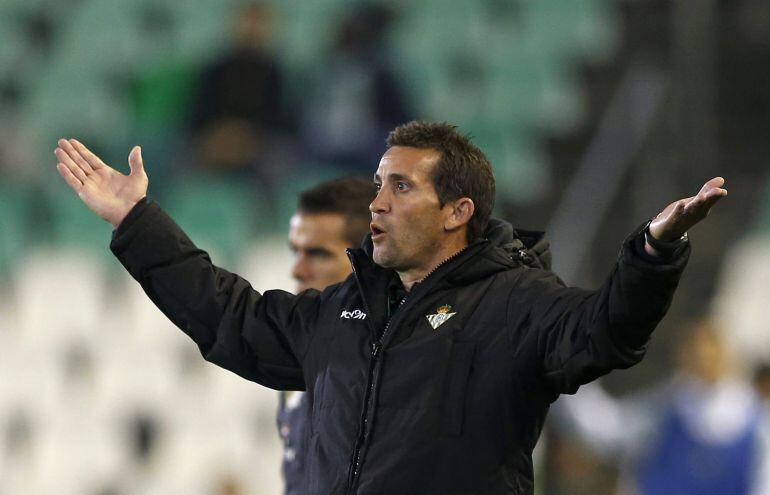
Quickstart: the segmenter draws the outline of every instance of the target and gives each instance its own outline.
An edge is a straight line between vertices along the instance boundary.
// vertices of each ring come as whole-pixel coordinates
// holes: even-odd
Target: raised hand
[[[670,242],[679,238],[692,227],[706,217],[712,208],[719,200],[727,195],[727,190],[723,188],[725,181],[722,177],[715,177],[704,184],[697,195],[687,198],[681,199],[670,204],[650,222],[649,232],[655,239],[665,242]]]
[[[148,178],[143,165],[140,146],[136,146],[131,150],[128,159],[131,174],[125,175],[108,166],[104,162],[81,143],[74,139],[59,139],[55,154],[58,160],[57,169],[67,183],[93,212],[117,228],[128,213],[146,194],[148,186]]]

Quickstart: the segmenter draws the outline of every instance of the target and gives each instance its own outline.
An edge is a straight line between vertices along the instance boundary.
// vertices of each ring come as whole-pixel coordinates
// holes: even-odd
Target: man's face
[[[343,215],[327,213],[321,214],[307,214],[297,213],[291,218],[289,234],[289,245],[295,256],[292,275],[297,282],[297,293],[312,287],[320,291],[333,284],[343,281],[351,271],[351,267],[345,251],[349,244],[345,239],[345,219]]]
[[[430,268],[442,243],[444,231],[444,222],[447,215],[447,207],[442,209],[430,175],[440,157],[438,150],[393,146],[383,155],[375,176],[375,182],[378,187],[378,194],[370,206],[374,261],[381,266],[402,272]]]

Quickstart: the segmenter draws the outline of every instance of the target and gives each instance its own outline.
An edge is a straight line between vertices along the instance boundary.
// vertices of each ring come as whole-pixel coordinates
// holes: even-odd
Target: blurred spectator
[[[269,49],[273,26],[271,13],[266,5],[250,4],[235,13],[232,48],[220,58],[204,68],[199,77],[199,85],[192,117],[193,138],[201,166],[207,170],[238,175],[257,175],[258,179],[269,184],[276,173],[285,173],[284,132],[292,127],[290,116],[284,101],[284,75]]]
[[[758,365],[754,371],[753,379],[755,388],[760,397],[764,400],[766,404],[770,404],[770,363],[763,363]]]
[[[3,144],[0,148],[0,180],[5,183],[26,184],[31,184],[38,180],[40,175],[43,170],[39,167],[30,167],[29,164],[35,162],[36,157],[31,137],[23,131],[21,114],[16,109],[15,96],[5,94],[4,88],[0,87],[0,138]]]
[[[700,322],[688,333],[679,350],[677,370],[671,380],[660,386],[628,398],[616,399],[604,392],[598,384],[583,387],[575,397],[562,399],[555,417],[563,430],[570,430],[602,457],[623,460],[620,492],[642,495],[707,495],[712,494],[757,495],[770,493],[769,418],[762,402],[749,383],[735,374],[731,357],[717,329],[708,322]]]
[[[543,447],[543,454],[539,467],[536,462],[536,474],[542,474],[539,482],[542,486],[542,491],[535,492],[550,495],[607,495],[612,493],[617,483],[617,468],[612,459],[606,459],[596,454],[582,442],[569,433],[554,431],[550,426],[553,421],[548,421],[546,434],[541,436],[538,445]]]
[[[765,219],[759,218],[753,233],[733,240],[723,262],[714,302],[716,314],[721,322],[725,322],[723,336],[730,346],[738,352],[741,358],[740,364],[748,374],[759,365],[770,362],[770,341],[767,330],[770,326],[770,314],[767,310],[767,281],[770,277],[770,182],[764,194],[767,211]],[[754,180],[759,183],[759,179],[754,175]]]
[[[219,479],[215,488],[213,495],[244,495],[246,492],[242,481],[237,476],[231,475],[225,475]]]
[[[406,105],[404,92],[392,67],[385,45],[386,37],[394,16],[392,11],[380,4],[366,4],[355,7],[340,23],[327,59],[321,65],[302,113],[301,131],[306,148],[315,159],[338,166],[350,172],[370,173],[372,165],[377,163],[385,150],[384,136],[397,125],[411,119],[413,113]]]

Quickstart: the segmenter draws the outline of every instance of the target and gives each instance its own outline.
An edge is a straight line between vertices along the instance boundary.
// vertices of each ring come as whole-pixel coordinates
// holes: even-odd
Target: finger
[[[55,154],[59,161],[61,163],[66,166],[71,173],[83,183],[87,178],[87,174],[72,158],[65,150],[59,147],[55,149]]]
[[[63,178],[68,185],[74,190],[79,193],[83,186],[83,183],[71,172],[70,168],[62,163],[57,163],[57,169],[59,173]]]
[[[79,151],[75,149],[70,141],[61,138],[58,142],[59,148],[61,148],[71,159],[86,175],[93,173],[93,169],[90,165],[80,153]]]
[[[143,161],[141,153],[141,146],[134,146],[131,151],[129,155],[128,159],[130,170],[130,175],[141,174],[144,170]]]
[[[706,191],[703,196],[707,201],[713,198],[720,199],[723,197],[727,196],[728,192],[726,189],[720,188],[713,188],[713,189]]]
[[[714,189],[721,189],[725,182],[725,179],[721,177],[715,177],[706,182],[702,187],[698,193],[697,196],[703,195]]]
[[[74,148],[78,151],[93,169],[95,170],[101,167],[105,167],[106,165],[99,157],[92,152],[84,145],[75,139],[70,139],[70,142]]]
[[[704,193],[700,194],[687,204],[686,213],[690,213],[698,211],[708,214],[708,211],[721,199],[727,195],[727,191],[719,188],[714,188]]]
[[[722,188],[725,183],[725,179],[722,177],[717,177],[713,178],[705,183],[702,189],[706,189],[706,190],[714,188]]]

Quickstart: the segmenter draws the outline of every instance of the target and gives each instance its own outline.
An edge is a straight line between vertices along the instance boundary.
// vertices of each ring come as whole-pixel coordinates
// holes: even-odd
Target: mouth
[[[377,225],[373,223],[370,226],[372,235],[372,239],[374,240],[382,236],[385,232],[382,228]]]

